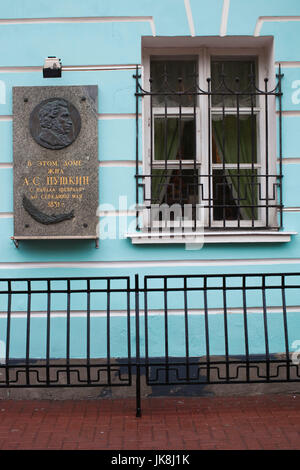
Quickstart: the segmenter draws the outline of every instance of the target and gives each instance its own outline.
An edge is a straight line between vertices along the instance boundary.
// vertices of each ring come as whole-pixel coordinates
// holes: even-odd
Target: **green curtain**
[[[239,126],[239,160],[240,164],[249,164],[256,163],[256,146],[252,149],[252,129],[251,116],[240,116],[239,122],[235,116],[227,116],[218,120],[213,118],[213,135],[219,158],[222,160],[218,163],[229,163],[237,165],[238,161],[238,157],[237,126]],[[226,169],[224,176],[232,189],[232,196],[238,202],[240,198],[240,214],[242,219],[247,220],[257,217],[257,207],[244,207],[247,206],[257,206],[257,179],[255,170],[250,169],[240,169],[239,174],[244,176],[237,177],[238,169]],[[256,142],[256,131],[254,137],[254,145]],[[225,139],[225,147],[223,144],[223,136]],[[254,129],[256,125],[254,121]]]
[[[154,144],[155,160],[163,162],[170,160],[176,160],[179,148],[179,136],[178,127],[179,125],[178,118],[167,118],[167,130],[165,127],[165,118],[155,119],[154,124]],[[171,176],[171,169],[154,169],[152,175],[152,182],[151,186],[152,194],[151,198],[152,202],[159,204],[163,202]]]

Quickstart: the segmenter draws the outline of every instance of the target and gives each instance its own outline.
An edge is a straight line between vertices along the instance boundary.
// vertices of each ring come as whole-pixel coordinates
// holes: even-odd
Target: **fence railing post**
[[[136,331],[136,417],[141,417],[141,384],[140,363],[140,336],[139,313],[139,278],[137,273],[135,276],[135,309]]]

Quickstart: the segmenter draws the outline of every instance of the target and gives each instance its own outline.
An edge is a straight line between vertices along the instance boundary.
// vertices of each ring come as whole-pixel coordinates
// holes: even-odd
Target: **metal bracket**
[[[10,237],[11,239],[14,243],[16,248],[19,248],[19,240],[15,239],[14,237]]]

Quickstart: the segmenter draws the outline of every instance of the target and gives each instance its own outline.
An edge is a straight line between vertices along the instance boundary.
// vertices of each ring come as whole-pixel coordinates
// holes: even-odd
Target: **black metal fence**
[[[299,350],[300,340],[300,273],[282,274],[249,274],[146,276],[141,279],[136,275],[134,281],[129,277],[4,279],[0,280],[0,387],[109,387],[136,386],[137,416],[141,416],[141,386],[184,385],[234,384],[295,382],[300,380]]]

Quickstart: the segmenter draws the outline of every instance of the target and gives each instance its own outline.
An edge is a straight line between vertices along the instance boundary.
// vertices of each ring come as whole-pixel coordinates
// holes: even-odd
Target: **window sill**
[[[263,243],[286,242],[291,242],[291,235],[297,235],[297,232],[264,231],[260,231],[255,231],[207,231],[197,233],[193,232],[179,233],[151,233],[139,232],[126,234],[126,237],[131,239],[132,244],[194,244],[219,243]]]

